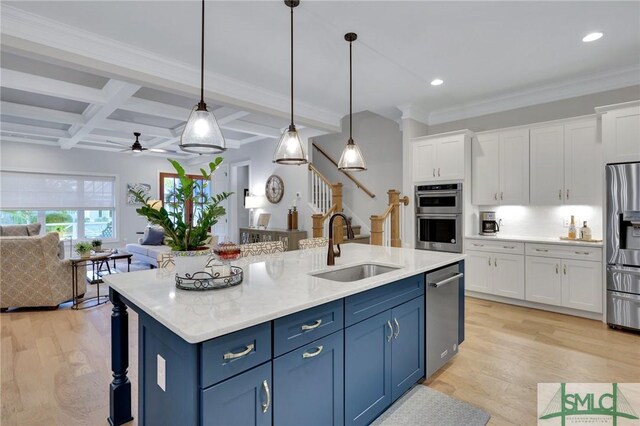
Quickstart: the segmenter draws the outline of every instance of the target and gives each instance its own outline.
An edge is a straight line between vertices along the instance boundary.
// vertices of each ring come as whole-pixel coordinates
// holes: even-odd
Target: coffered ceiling
[[[396,120],[408,110],[433,123],[611,89],[640,83],[640,1],[530,2],[322,1],[304,0],[296,10],[296,121],[319,132],[338,131],[340,120],[348,111],[348,50],[342,34],[353,30],[360,36],[354,44],[354,111],[370,110]],[[132,130],[143,132],[143,145],[175,149],[181,128],[197,98],[199,47],[199,2],[189,1],[97,1],[2,1],[2,137],[7,140],[28,139],[35,143],[56,143],[65,148],[118,149],[105,141],[129,141]],[[281,1],[209,1],[207,8],[207,98],[232,146],[278,136],[287,123],[289,84],[288,12]],[[594,43],[582,43],[582,37],[593,30],[606,35]],[[436,88],[428,83],[436,76],[445,82]]]

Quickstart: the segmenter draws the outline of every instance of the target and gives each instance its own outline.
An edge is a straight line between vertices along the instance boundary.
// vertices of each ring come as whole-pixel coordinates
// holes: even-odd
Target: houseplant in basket
[[[102,250],[102,240],[96,238],[91,241],[91,244],[95,252],[101,252]]]
[[[202,180],[195,180],[188,176],[182,166],[176,160],[168,159],[177,173],[179,182],[170,195],[162,206],[148,196],[143,195],[142,191],[129,191],[142,206],[135,211],[146,218],[150,224],[163,228],[165,243],[171,247],[176,267],[176,275],[184,277],[192,276],[196,272],[204,271],[205,266],[212,250],[204,245],[209,237],[208,232],[226,212],[224,208],[220,203],[227,199],[232,193],[224,192],[213,195],[206,195],[206,189],[211,177],[222,162],[223,157],[218,157],[208,164],[208,170],[201,168]],[[202,208],[197,209],[191,222],[187,221],[187,206],[197,205]]]
[[[91,254],[92,247],[93,247],[91,243],[89,242],[79,242],[75,244],[74,248],[77,254],[79,254],[81,258],[89,258]]]

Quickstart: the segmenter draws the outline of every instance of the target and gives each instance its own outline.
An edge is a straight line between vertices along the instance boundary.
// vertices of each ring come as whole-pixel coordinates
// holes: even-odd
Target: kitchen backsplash
[[[576,205],[567,205],[563,206],[494,206],[490,207],[479,206],[477,211],[496,211],[497,220],[501,219],[500,234],[505,235],[548,237],[566,236],[569,228],[562,225],[564,220],[569,221],[571,215],[575,215],[575,222],[578,229],[583,226],[583,221],[587,221],[588,226],[592,229],[593,239],[602,239],[602,208],[598,206]]]

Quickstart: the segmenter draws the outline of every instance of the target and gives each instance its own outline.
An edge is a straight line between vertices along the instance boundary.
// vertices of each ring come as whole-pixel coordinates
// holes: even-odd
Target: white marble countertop
[[[508,241],[536,243],[557,244],[567,245],[600,247],[604,246],[602,242],[589,242],[577,240],[562,240],[558,237],[547,237],[527,236],[507,235],[499,234],[494,236],[472,235],[466,236],[465,239],[484,240],[489,241],[493,240],[504,241]]]
[[[232,288],[199,292],[176,289],[173,273],[157,269],[103,276],[106,283],[150,316],[190,343],[197,343],[297,312],[443,266],[463,259],[466,255],[449,253],[345,243],[342,247],[342,256],[336,259],[336,266],[326,267],[327,248],[323,248],[241,259],[232,263],[244,269],[244,282]],[[314,277],[308,274],[355,265],[364,263],[373,263],[402,267],[394,271],[354,282],[337,282]]]

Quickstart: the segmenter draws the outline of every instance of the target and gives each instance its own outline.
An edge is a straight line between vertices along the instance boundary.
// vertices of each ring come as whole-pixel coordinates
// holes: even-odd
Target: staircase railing
[[[374,194],[363,185],[360,181],[355,178],[349,173],[345,171],[339,170],[356,185],[356,187],[360,189],[372,198],[375,198],[375,194]],[[320,147],[314,143],[311,143],[313,147],[326,158],[337,168],[338,164],[333,158]]]
[[[389,190],[388,195],[389,199],[387,208],[382,215],[373,215],[370,217],[371,223],[371,232],[370,245],[376,245],[396,247],[401,247],[401,235],[403,235],[402,207],[409,205],[409,197],[405,196],[400,199],[400,191],[394,190]]]
[[[310,181],[311,189],[310,191],[311,197],[310,201],[316,209],[325,214],[331,207],[333,200],[333,186],[318,170],[313,164],[309,163],[308,168],[311,173],[310,176]]]
[[[311,174],[310,185],[311,185],[310,200],[315,209],[320,212],[312,215],[312,230],[314,238],[328,236],[328,219],[334,212],[343,212],[342,201],[342,183],[330,183],[328,179],[322,175],[318,169],[309,162],[308,167]],[[343,241],[343,222],[341,218],[337,218],[334,222],[334,233],[333,231],[334,242],[338,243]]]

